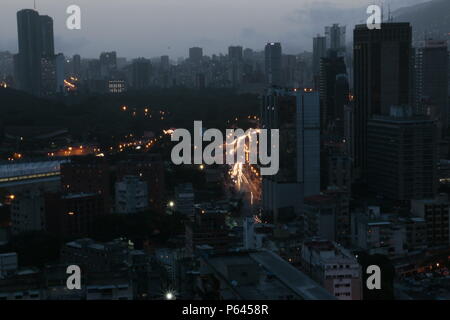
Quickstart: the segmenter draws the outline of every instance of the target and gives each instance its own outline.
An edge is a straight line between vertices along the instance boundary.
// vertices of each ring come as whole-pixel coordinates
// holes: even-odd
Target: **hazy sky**
[[[206,54],[226,52],[228,45],[233,44],[260,50],[267,41],[278,41],[282,43],[284,53],[297,53],[312,48],[312,36],[318,33],[323,33],[323,26],[335,23],[345,24],[349,27],[356,23],[365,22],[367,18],[365,11],[368,4],[391,3],[393,9],[403,6],[428,1],[426,0],[36,0],[39,13],[54,17],[55,42],[56,50],[67,55],[78,53],[85,57],[98,57],[101,51],[116,50],[119,56],[132,58],[138,56],[151,57],[167,54],[172,58],[186,56],[190,46],[202,46]],[[0,0],[0,51],[4,50],[17,51],[17,34],[16,11],[25,8],[33,8],[33,0]],[[82,12],[82,30],[68,30],[65,25],[67,17],[66,8],[72,4],[80,5]],[[347,37],[351,35],[350,29]]]

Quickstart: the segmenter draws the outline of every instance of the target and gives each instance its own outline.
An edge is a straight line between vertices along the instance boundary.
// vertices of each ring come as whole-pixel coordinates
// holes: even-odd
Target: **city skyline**
[[[332,23],[347,25],[347,30],[352,29],[354,24],[365,22],[367,5],[374,1],[357,1],[353,0],[320,2],[308,0],[299,1],[283,0],[282,3],[260,2],[256,5],[249,1],[243,4],[239,3],[239,11],[236,3],[207,2],[200,0],[192,1],[187,5],[164,1],[155,1],[151,3],[143,3],[137,0],[133,3],[127,2],[110,4],[100,0],[93,4],[84,0],[77,1],[82,11],[82,30],[68,30],[65,25],[67,17],[66,8],[73,3],[65,0],[55,4],[48,0],[39,0],[35,9],[43,15],[49,15],[54,19],[55,39],[55,50],[68,55],[79,54],[83,57],[96,58],[102,51],[117,51],[119,56],[129,58],[168,55],[173,59],[187,56],[189,47],[199,46],[203,48],[206,55],[225,53],[229,45],[240,45],[262,51],[266,42],[281,42],[285,53],[293,54],[312,50],[311,37],[324,32],[322,22],[325,19]],[[14,19],[17,11],[26,8],[33,8],[33,0],[22,0],[3,4],[0,16],[0,49],[17,53],[17,24]],[[390,4],[392,10],[408,5],[425,2],[425,0],[380,0],[374,2],[381,3]],[[136,6],[143,10],[135,11]],[[149,39],[144,42],[139,39]]]
[[[274,300],[296,301],[288,305],[298,308],[300,300],[450,300],[450,0],[435,0],[415,6],[420,0],[382,0],[368,7],[356,0],[320,0],[242,3],[195,0],[177,6],[175,0],[157,0],[144,4],[144,0],[114,1],[106,11],[103,0],[90,5],[82,0],[71,8],[81,12],[81,30],[78,13],[66,22],[66,0],[46,11],[41,0],[34,9],[7,7],[16,27],[2,32],[13,35],[18,50],[5,51],[0,42],[0,300],[179,300],[183,315],[249,314],[273,314]],[[224,309],[198,307],[189,301],[231,301]],[[64,46],[78,36],[86,45]],[[238,305],[244,301],[264,300],[264,305]],[[259,31],[240,35],[243,24]],[[215,40],[199,42],[212,34]],[[396,11],[403,2],[411,6]],[[343,11],[353,17],[344,20]]]

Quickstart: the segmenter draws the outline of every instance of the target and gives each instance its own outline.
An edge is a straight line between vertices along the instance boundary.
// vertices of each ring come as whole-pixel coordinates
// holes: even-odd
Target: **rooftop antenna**
[[[388,7],[388,22],[392,22],[391,11],[391,7],[389,2]]]
[[[34,10],[36,10],[36,0],[34,0]]]

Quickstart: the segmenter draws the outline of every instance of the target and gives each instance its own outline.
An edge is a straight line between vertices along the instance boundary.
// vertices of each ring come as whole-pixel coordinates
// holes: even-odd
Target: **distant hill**
[[[432,38],[450,40],[450,0],[431,0],[431,1],[395,10],[392,15],[395,22],[410,22],[413,27],[413,36],[415,41],[420,41],[426,38]]]

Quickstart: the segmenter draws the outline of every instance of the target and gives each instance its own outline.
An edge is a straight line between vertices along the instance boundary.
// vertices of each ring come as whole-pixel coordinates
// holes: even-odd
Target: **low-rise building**
[[[400,256],[406,254],[406,244],[407,238],[406,227],[404,223],[398,220],[397,215],[381,214],[380,207],[368,207],[364,212],[354,212],[352,215],[352,239],[353,245],[356,249],[366,251],[370,254],[380,254],[394,256]]]
[[[103,243],[95,242],[94,240],[86,238],[87,239],[80,239],[66,243],[62,248],[61,253],[61,261],[68,265],[78,265],[88,272],[95,273],[111,272],[131,265],[131,250],[127,243],[119,240]]]
[[[0,279],[5,278],[13,274],[17,271],[18,267],[18,260],[17,253],[13,252],[14,253],[6,253],[0,254]]]
[[[201,204],[196,204],[194,208],[194,216],[192,220],[187,223],[185,227],[186,247],[188,254],[192,255],[195,253],[197,246],[207,245],[213,247],[215,252],[227,252],[233,245],[233,239],[230,234],[230,229],[226,222],[227,218],[230,214],[231,207],[224,205],[220,205],[217,203],[203,203]]]
[[[405,225],[406,231],[406,242],[408,251],[421,250],[425,249],[427,246],[427,225],[425,219],[417,217],[409,217],[407,218],[400,218],[399,221]]]
[[[330,190],[322,194],[308,197],[304,201],[304,218],[305,235],[308,237],[321,237],[332,241],[336,241],[343,244],[348,244],[350,241],[349,237],[350,231],[349,197],[348,193],[336,190]]]
[[[185,275],[185,268],[190,264],[186,261],[190,261],[185,248],[162,248],[156,250],[154,256],[157,263],[165,270],[165,274],[169,283],[171,287],[177,290],[177,292],[181,292],[183,287],[182,281]]]
[[[42,300],[46,298],[46,290],[43,289],[41,281],[41,275],[40,271],[34,268],[23,269],[17,270],[13,273],[9,274],[7,278],[0,278],[0,300]],[[10,259],[11,257],[7,258]]]
[[[276,254],[268,250],[254,251],[236,252],[217,255],[201,255],[200,275],[197,285],[202,297],[206,299],[245,300],[332,300],[336,298],[328,292],[304,273],[293,266]]]
[[[265,247],[265,243],[274,233],[274,226],[272,225],[259,223],[252,217],[246,217],[243,222],[243,247],[247,250],[257,249],[261,249]]]
[[[74,193],[62,194],[57,193],[53,194],[46,194],[45,199],[46,231],[62,236],[69,237],[82,237],[88,235],[93,231],[95,218],[101,215],[105,214],[104,199],[101,194],[95,193]]]
[[[450,242],[450,203],[447,195],[442,194],[434,199],[414,200],[411,201],[411,210],[413,216],[424,219],[426,223],[426,228],[427,242],[428,246],[448,246]]]
[[[176,211],[177,211],[188,217],[192,217],[194,213],[194,200],[195,196],[192,184],[190,183],[184,183],[186,184],[181,184],[176,187],[176,191],[175,197],[176,195],[175,207]]]
[[[329,292],[339,300],[362,300],[362,274],[361,267],[358,263],[356,257],[347,250],[333,242],[323,239],[316,238],[305,242],[302,247],[301,264],[301,268],[310,276],[317,281]]]
[[[16,194],[14,200],[11,204],[11,228],[12,234],[17,234],[30,231],[40,231],[45,229],[45,206],[44,195],[40,190],[34,189],[28,189]]]
[[[116,183],[115,188],[115,207],[116,213],[127,214],[135,213],[145,211],[148,207],[148,187],[147,182],[141,180],[136,176],[125,176],[122,180]]]

